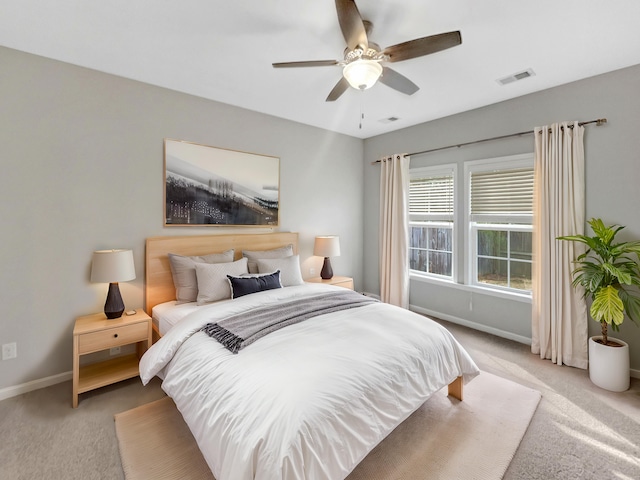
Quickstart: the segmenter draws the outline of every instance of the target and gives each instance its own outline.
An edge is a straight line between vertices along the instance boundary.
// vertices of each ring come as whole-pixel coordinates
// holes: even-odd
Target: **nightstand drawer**
[[[78,336],[78,354],[84,354],[107,349],[117,346],[143,341],[148,339],[148,331],[149,325],[147,321],[138,323],[111,328],[104,330],[83,334]]]

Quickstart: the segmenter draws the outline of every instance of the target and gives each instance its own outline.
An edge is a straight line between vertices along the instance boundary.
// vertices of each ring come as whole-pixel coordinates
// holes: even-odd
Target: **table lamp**
[[[333,277],[333,273],[329,257],[334,256],[340,256],[339,236],[318,236],[315,238],[314,251],[314,255],[324,257],[324,261],[321,273],[321,279],[330,279]]]
[[[133,256],[132,250],[118,249],[112,250],[100,250],[93,253],[91,273],[91,282],[96,283],[109,283],[109,288],[104,308],[104,312],[107,318],[112,319],[120,318],[125,308],[119,289],[118,282],[129,281],[136,278]]]

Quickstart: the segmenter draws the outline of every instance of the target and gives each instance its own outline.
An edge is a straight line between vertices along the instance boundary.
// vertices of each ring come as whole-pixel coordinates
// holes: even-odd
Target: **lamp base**
[[[118,283],[110,283],[106,300],[104,308],[104,313],[108,319],[113,319],[120,318],[123,313],[125,308],[120,292]]]
[[[321,278],[327,280],[332,278],[333,276],[333,272],[329,257],[325,257],[324,260],[323,266],[320,274]]]

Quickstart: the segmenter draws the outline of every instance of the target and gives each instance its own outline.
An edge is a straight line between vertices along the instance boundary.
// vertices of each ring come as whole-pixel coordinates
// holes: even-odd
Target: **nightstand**
[[[73,408],[77,408],[79,394],[137,376],[139,372],[139,359],[142,355],[152,344],[152,325],[151,318],[140,307],[134,315],[124,315],[117,319],[107,319],[104,313],[81,316],[76,319],[73,335],[73,389],[72,404]],[[137,343],[137,353],[118,357],[89,365],[80,366],[80,356],[134,343]]]
[[[320,283],[333,285],[342,287],[347,288],[354,291],[354,283],[352,277],[340,276],[334,276],[330,279],[323,279],[319,277],[310,278],[305,280],[306,282],[315,283]]]

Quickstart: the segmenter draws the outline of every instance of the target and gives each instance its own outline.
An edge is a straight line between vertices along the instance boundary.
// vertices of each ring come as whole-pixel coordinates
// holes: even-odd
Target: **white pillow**
[[[197,304],[200,305],[217,301],[231,298],[231,291],[227,275],[238,276],[248,273],[247,268],[247,259],[243,258],[235,262],[215,264],[195,263],[196,274],[198,286]]]
[[[248,269],[249,273],[258,273],[257,259],[272,259],[288,257],[293,255],[293,244],[288,244],[290,245],[269,250],[253,251],[243,250],[242,255],[248,258]]]
[[[261,274],[274,272],[279,269],[281,273],[281,283],[283,287],[302,285],[304,284],[302,277],[300,268],[299,255],[295,255],[277,259],[257,259],[258,270]]]

